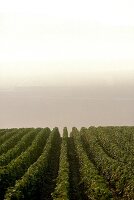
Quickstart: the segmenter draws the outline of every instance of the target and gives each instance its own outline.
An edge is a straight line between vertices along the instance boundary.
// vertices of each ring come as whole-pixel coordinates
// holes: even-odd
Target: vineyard
[[[68,133],[66,126],[63,130],[63,133],[60,134],[59,130],[56,126],[52,131],[48,128],[26,128],[0,129],[0,200],[17,200],[21,199],[26,200],[102,200],[134,200],[134,127],[121,126],[95,127],[92,126],[88,128],[83,127],[79,130],[73,126],[71,133]]]

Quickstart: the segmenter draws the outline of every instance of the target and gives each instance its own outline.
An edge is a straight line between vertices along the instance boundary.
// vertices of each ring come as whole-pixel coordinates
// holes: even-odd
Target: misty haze
[[[116,88],[112,86],[96,86],[92,87],[88,86],[78,87],[62,87],[22,87],[11,90],[0,91],[0,108],[1,112],[0,119],[0,128],[23,127],[44,127],[48,126],[52,128],[53,127],[57,126],[61,128],[65,126],[70,127],[75,126],[79,127],[84,126],[88,127],[91,125],[99,126],[100,125],[133,125],[134,121],[134,115],[133,102],[134,104],[133,86],[126,87],[116,86]]]

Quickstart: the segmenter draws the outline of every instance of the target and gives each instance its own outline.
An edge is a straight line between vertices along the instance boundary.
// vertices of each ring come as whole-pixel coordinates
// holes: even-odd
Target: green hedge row
[[[113,159],[106,154],[102,148],[97,142],[96,135],[95,137],[94,131],[93,133],[91,129],[81,129],[81,136],[82,140],[85,145],[87,153],[91,156],[98,169],[103,175],[113,189],[118,197],[123,199],[124,194],[127,195],[127,196],[129,200],[129,196],[134,196],[134,189],[132,191],[132,188],[134,188],[133,182],[132,180],[134,179],[133,173],[129,166],[124,164],[120,162],[120,163],[114,159]],[[126,189],[127,188],[131,188],[131,192],[129,189],[129,194]]]
[[[38,131],[39,130],[37,130],[33,128],[29,130],[27,134],[25,134],[22,138],[14,147],[15,148],[13,148],[7,151],[9,152],[6,153],[1,155],[0,158],[0,166],[4,166],[6,165],[18,156],[28,148],[32,143],[32,142],[36,135]]]
[[[7,166],[3,167],[0,168],[0,199],[3,199],[3,196],[7,187],[14,185],[15,181],[22,177],[23,175],[30,166],[32,164],[36,161],[42,152],[43,149],[47,139],[50,132],[51,131],[47,128],[45,129],[39,129],[38,128],[39,132],[29,148],[18,157],[14,160],[11,161]]]
[[[0,145],[2,145],[5,141],[6,143],[6,139],[7,140],[15,134],[16,134],[16,132],[20,129],[15,128],[10,130],[7,129],[4,135],[0,137]]]
[[[88,198],[92,200],[98,200],[111,199],[112,197],[112,195],[105,182],[105,181],[102,176],[100,176],[98,171],[94,165],[89,159],[86,153],[83,148],[80,135],[77,129],[75,128],[73,128],[71,135],[71,137],[73,137],[76,150],[77,156],[78,154],[80,169],[81,183],[83,183],[86,193],[85,193]]]
[[[28,129],[20,129],[16,132],[17,133],[12,136],[7,140],[5,140],[7,141],[3,143],[0,147],[0,155],[4,153],[5,153],[12,148],[17,144],[20,139],[21,141],[21,139],[28,131]]]
[[[56,186],[55,190],[52,195],[53,196],[53,200],[69,200],[69,165],[67,152],[67,148],[68,132],[66,126],[63,130],[63,135],[61,147],[60,157],[59,170],[57,180]]]
[[[53,147],[55,147],[55,142],[56,144],[57,139],[60,139],[60,135],[58,129],[56,128],[54,128],[50,135],[48,139],[45,147],[42,153],[35,163],[30,166],[27,171],[21,179],[17,181],[14,187],[8,188],[8,189],[5,196],[5,200],[9,200],[14,199],[12,200],[27,199],[33,199],[31,200],[37,199],[37,195],[38,189],[41,185],[41,182],[46,170],[48,166],[49,160],[49,156]]]
[[[123,132],[118,134],[116,129],[115,127],[116,134],[114,134],[114,131],[109,132],[103,128],[96,128],[96,135],[98,139],[98,142],[103,149],[108,155],[114,159],[115,159],[120,162],[122,162],[126,165],[131,162],[132,166],[134,163],[134,157],[131,153],[130,155],[130,151],[128,151],[128,149],[130,146],[127,141],[128,141],[125,133],[124,135]],[[117,140],[118,142],[123,140],[125,139],[126,142],[128,147],[127,148],[127,152],[126,150],[119,147],[119,145],[117,145]],[[123,145],[124,147],[124,144]]]

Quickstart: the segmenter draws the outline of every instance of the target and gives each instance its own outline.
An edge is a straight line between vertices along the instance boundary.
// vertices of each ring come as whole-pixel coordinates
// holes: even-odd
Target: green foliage
[[[6,153],[7,151],[15,146],[15,144],[17,144],[20,139],[25,135],[28,130],[26,129],[19,129],[19,130],[15,132],[16,133],[12,135],[14,136],[12,136],[7,140],[6,141],[6,142],[1,145],[0,148],[0,154]]]
[[[64,127],[62,141],[57,126],[51,132],[49,128],[41,129],[43,128],[13,129],[0,129],[0,154],[1,152],[0,161],[0,200],[18,200],[22,199],[26,200],[30,199],[34,200],[41,199],[46,193],[47,199],[62,200],[76,199],[76,196],[81,199],[100,200],[116,199],[123,200],[134,200],[134,144],[134,127],[119,126],[115,127],[111,126],[103,127],[92,127],[94,126],[88,128],[82,127],[79,132],[76,127],[72,127],[71,138],[68,138],[68,131],[66,127]],[[74,183],[77,178],[76,185],[71,192],[70,188],[72,183]],[[71,154],[74,159],[74,163],[69,160]],[[77,169],[77,173],[70,174]],[[50,191],[48,193],[49,187],[51,183]],[[80,189],[82,193],[77,192]]]
[[[60,159],[59,170],[57,180],[56,186],[55,190],[52,195],[54,200],[68,200],[69,198],[69,193],[68,195],[69,191],[69,165],[67,153],[67,146],[68,132],[66,126],[63,130],[63,135],[61,147]]]
[[[92,162],[89,160],[87,155],[83,148],[81,141],[80,135],[77,129],[75,128],[73,128],[71,136],[73,137],[76,150],[79,160],[80,167],[81,181],[84,185],[87,197],[92,200],[99,200],[110,199],[112,198],[112,194],[111,193],[106,185],[106,184],[103,178],[99,174],[99,173]]]
[[[18,156],[28,148],[28,146],[30,146],[32,142],[35,137],[36,133],[37,135],[38,130],[36,130],[32,128],[33,129],[28,129],[26,132],[28,131],[29,132],[25,134],[22,138],[14,147],[15,148],[13,148],[7,151],[9,152],[6,153],[1,155],[0,158],[0,166],[4,166],[8,164],[10,161],[14,159]]]
[[[44,145],[50,131],[49,130],[49,129],[39,129],[38,128],[39,132],[34,140],[32,144],[27,150],[14,160],[11,161],[7,166],[0,169],[0,189],[1,193],[0,194],[0,198],[2,198],[4,194],[7,187],[12,186],[15,182],[17,180],[23,175],[30,166],[32,164],[35,162],[42,152]]]
[[[15,134],[17,134],[15,133],[19,130],[15,128],[16,129],[10,129],[5,132],[5,134],[0,137],[0,146],[2,144],[3,146],[4,142],[6,142],[6,140],[7,140]]]
[[[93,132],[90,128],[87,130],[81,130],[81,135],[83,143],[87,152],[89,156],[93,161],[98,169],[103,175],[110,184],[113,189],[114,189],[117,196],[122,197],[124,193],[124,188],[126,188],[129,183],[128,182],[129,179],[134,179],[133,171],[130,168],[130,164],[126,165],[125,165],[121,162],[120,162],[115,159],[114,159],[108,155],[107,154],[105,150],[99,145],[97,141],[98,141],[97,136],[97,131],[95,127]],[[114,154],[115,149],[113,149]]]
[[[49,159],[49,155],[51,151],[52,146],[54,146],[57,139],[60,138],[59,132],[57,128],[54,128],[49,137],[42,153],[37,160],[37,161],[30,166],[27,171],[22,177],[20,180],[16,181],[16,182],[15,186],[8,189],[5,196],[5,200],[18,199],[34,199],[36,196],[37,189],[41,179],[48,165]]]

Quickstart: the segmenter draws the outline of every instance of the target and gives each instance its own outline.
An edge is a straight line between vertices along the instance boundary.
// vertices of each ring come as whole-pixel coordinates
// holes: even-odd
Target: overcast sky
[[[107,77],[112,76],[109,80],[110,84],[117,79],[130,82],[132,78],[130,76],[134,75],[134,58],[133,54],[134,50],[134,0],[114,0],[110,1],[104,0],[96,0],[92,1],[86,0],[81,1],[71,0],[66,1],[60,0],[55,1],[55,0],[46,1],[42,0],[25,0],[21,1],[17,0],[5,0],[0,3],[0,86],[3,87],[29,86],[52,85],[87,85],[100,80],[105,83]]]
[[[5,0],[0,2],[0,108],[1,112],[0,119],[0,127],[41,126],[53,126],[57,125],[63,127],[64,125],[73,126],[92,125],[125,124],[133,125],[134,111],[133,107],[134,101],[133,91],[134,87],[134,0],[70,0],[66,1],[62,0],[51,0],[47,1],[41,0]]]

